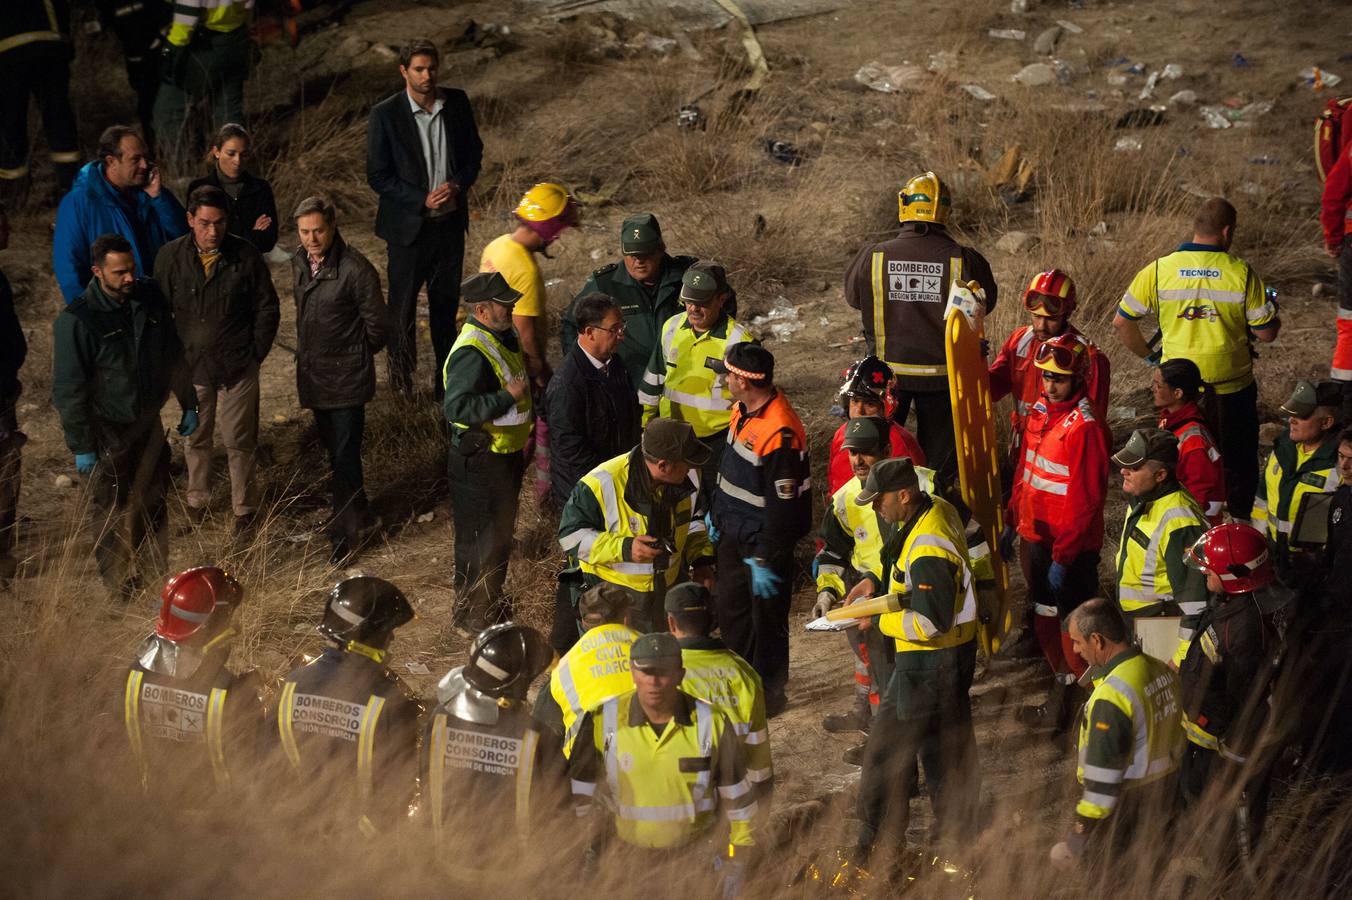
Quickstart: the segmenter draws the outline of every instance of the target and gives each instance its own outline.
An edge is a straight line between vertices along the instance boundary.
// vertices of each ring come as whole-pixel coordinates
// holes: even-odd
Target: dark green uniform
[[[564,355],[568,353],[577,340],[574,310],[578,298],[599,291],[615,299],[625,319],[625,334],[616,353],[625,368],[636,391],[641,385],[644,373],[658,339],[661,326],[672,316],[684,308],[679,296],[684,271],[697,260],[694,256],[668,256],[664,260],[655,287],[649,288],[632,278],[622,263],[612,263],[595,270],[561,317],[561,344]]]

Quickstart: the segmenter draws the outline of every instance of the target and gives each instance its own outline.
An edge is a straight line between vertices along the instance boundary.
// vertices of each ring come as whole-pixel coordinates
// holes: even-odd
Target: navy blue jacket
[[[436,185],[428,184],[427,167],[407,91],[401,90],[372,107],[368,122],[367,143],[367,182],[380,195],[374,234],[391,244],[408,247],[416,240],[424,221],[425,197]],[[457,210],[452,214],[461,229],[468,228],[468,192],[479,174],[483,148],[468,97],[462,90],[440,87],[437,94],[444,104],[442,115],[448,147],[446,173],[438,182],[451,181],[458,185]]]

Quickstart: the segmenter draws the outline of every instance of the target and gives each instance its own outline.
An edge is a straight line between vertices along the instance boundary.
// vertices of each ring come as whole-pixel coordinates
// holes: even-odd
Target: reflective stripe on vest
[[[769,782],[773,777],[768,731],[765,715],[762,682],[750,665],[730,650],[707,650],[686,648],[681,651],[685,675],[681,683],[681,691],[708,703],[726,714],[741,744],[748,780],[754,784]]]
[[[1250,281],[1257,278],[1245,261],[1220,251],[1181,250],[1161,258],[1155,263],[1158,318],[1163,336],[1162,351],[1164,361],[1182,357],[1194,360],[1205,381],[1217,387],[1220,393],[1229,393],[1244,387],[1251,378],[1252,362],[1245,329],[1251,325],[1264,323],[1274,313],[1269,301],[1247,312],[1244,304],[1250,292]]]
[[[561,711],[565,731],[564,754],[570,756],[583,714],[609,699],[633,689],[633,680],[628,668],[629,648],[639,636],[638,632],[623,624],[609,623],[591,628],[563,656],[551,674],[549,689]]]
[[[677,313],[664,323],[660,340],[660,354],[667,364],[657,411],[661,415],[689,422],[701,439],[726,429],[730,419],[733,400],[727,392],[724,378],[707,367],[706,360],[723,359],[729,345],[752,340],[751,335],[729,315],[722,324],[725,337],[717,337],[712,330],[698,335],[689,325],[686,313]],[[654,391],[657,385],[645,382]]]
[[[363,709],[359,722],[357,740],[357,792],[361,813],[357,822],[358,827],[366,837],[372,837],[378,830],[365,812],[373,795],[373,764],[376,728],[386,699],[371,694]],[[278,715],[279,735],[284,752],[294,771],[299,775],[301,762],[300,750],[294,734],[293,722],[296,705],[296,682],[285,682],[279,702]]]
[[[228,688],[211,688],[207,697],[204,731],[205,743],[212,769],[214,782],[218,789],[229,787],[230,779],[225,763],[223,740],[224,705],[228,694]],[[139,770],[142,786],[147,786],[149,774],[141,725],[141,696],[145,683],[144,672],[134,668],[129,673],[124,693],[124,722],[133,754]]]
[[[783,392],[776,389],[774,397],[754,415],[744,415],[740,404],[734,412],[727,436],[727,447],[721,457],[716,489],[730,501],[718,506],[721,529],[723,517],[750,521],[764,525],[766,495],[778,486],[765,484],[764,456],[780,449],[781,432],[790,431],[796,443],[802,477],[796,484],[796,496],[800,498],[811,491],[810,468],[807,457],[807,442],[803,425]]]
[[[129,674],[124,693],[124,722],[135,761],[139,770],[142,786],[146,787],[148,774],[144,753],[140,722],[139,698],[144,675],[141,671],[133,669]]]
[[[510,351],[493,332],[467,320],[448,354],[442,377],[444,384],[451,357],[461,348],[472,347],[486,358],[504,390],[510,380],[524,380],[528,377],[521,351]],[[491,421],[478,425],[491,438],[490,451],[502,454],[518,452],[524,448],[532,429],[534,416],[530,391],[525,391],[509,410]],[[456,427],[471,428],[476,426],[455,422]]]
[[[965,532],[954,508],[942,498],[932,497],[931,504],[908,534],[899,552],[897,562],[889,574],[888,591],[905,597],[911,593],[910,570],[914,563],[923,557],[939,557],[954,564],[958,570],[954,587],[955,615],[949,630],[932,634],[926,632],[926,625],[933,628],[935,624],[908,608],[881,616],[880,627],[893,638],[898,652],[938,650],[961,645],[975,638],[977,627],[974,581],[967,553]]]
[[[1267,519],[1267,534],[1280,551],[1286,548],[1303,498],[1309,494],[1334,493],[1341,482],[1336,464],[1331,463],[1325,468],[1311,469],[1297,476],[1283,471],[1275,450],[1270,456],[1263,474],[1267,498],[1255,497],[1254,519]]]
[[[1124,610],[1133,611],[1158,603],[1171,600],[1178,587],[1170,583],[1167,562],[1164,557],[1171,535],[1179,529],[1194,526],[1204,531],[1209,527],[1202,508],[1189,493],[1181,487],[1151,502],[1149,508],[1132,524],[1129,514],[1120,542],[1117,563],[1119,581],[1119,601]],[[1142,547],[1127,527],[1147,537],[1147,546]]]
[[[448,715],[443,712],[435,715],[431,731],[428,755],[428,789],[431,794],[432,815],[434,832],[439,840],[444,837],[446,795],[445,762],[448,726]],[[522,736],[514,782],[514,829],[520,837],[527,837],[530,821],[530,800],[538,747],[539,733],[528,727]]]

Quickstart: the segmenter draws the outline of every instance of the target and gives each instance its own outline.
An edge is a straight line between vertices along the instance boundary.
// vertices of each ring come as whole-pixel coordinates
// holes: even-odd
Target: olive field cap
[[[846,424],[841,448],[848,450],[878,451],[887,445],[890,429],[887,423],[882,418],[874,416],[860,416],[849,420]]]
[[[861,506],[871,504],[880,494],[907,488],[919,488],[919,479],[911,459],[907,457],[884,459],[873,465],[861,490],[854,502]]]
[[[729,346],[723,359],[710,359],[707,364],[710,369],[719,374],[734,374],[753,381],[764,380],[772,380],[774,367],[774,355],[758,343],[739,342]]]
[[[500,272],[480,272],[465,278],[461,285],[462,300],[466,304],[493,302],[509,306],[519,300],[522,294],[510,286]]]
[[[584,623],[598,624],[618,619],[632,604],[632,597],[620,588],[612,584],[602,582],[589,589],[580,596],[578,603],[578,613]]]
[[[1317,407],[1324,406],[1338,408],[1342,401],[1341,384],[1329,381],[1321,382],[1317,385],[1305,380],[1299,380],[1291,395],[1281,407],[1281,411],[1298,418],[1307,418],[1312,415]]]
[[[688,581],[677,584],[667,590],[664,602],[664,612],[675,614],[684,613],[707,612],[711,611],[711,595],[707,588],[700,584]]]
[[[659,250],[662,246],[662,234],[657,218],[651,213],[639,213],[626,218],[621,225],[620,240],[622,253],[626,255],[644,255]]]
[[[1178,440],[1175,435],[1157,428],[1148,428],[1134,430],[1125,445],[1111,458],[1115,465],[1134,469],[1148,461],[1158,462],[1171,469],[1176,466],[1178,459]]]
[[[712,451],[697,437],[690,423],[666,417],[655,417],[645,426],[641,440],[641,448],[645,455],[656,460],[684,463],[693,466],[702,466],[710,457]]]
[[[669,633],[661,632],[642,635],[633,642],[630,649],[630,667],[642,669],[672,670],[682,668],[682,655],[679,641]]]
[[[729,291],[725,268],[721,265],[708,260],[701,260],[691,265],[683,275],[680,296],[681,301],[703,305],[711,302],[720,294]]]

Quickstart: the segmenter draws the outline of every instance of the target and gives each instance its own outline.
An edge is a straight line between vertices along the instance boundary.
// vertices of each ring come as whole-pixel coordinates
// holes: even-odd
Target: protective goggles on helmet
[[[1041,344],[1036,352],[1035,359],[1035,366],[1043,370],[1065,375],[1074,375],[1078,373],[1080,359],[1083,352],[1083,344],[1065,344],[1055,341],[1048,341]]]
[[[1053,318],[1058,318],[1068,314],[1074,304],[1073,300],[1040,293],[1028,292],[1024,298],[1024,305],[1027,311],[1035,315]]]

